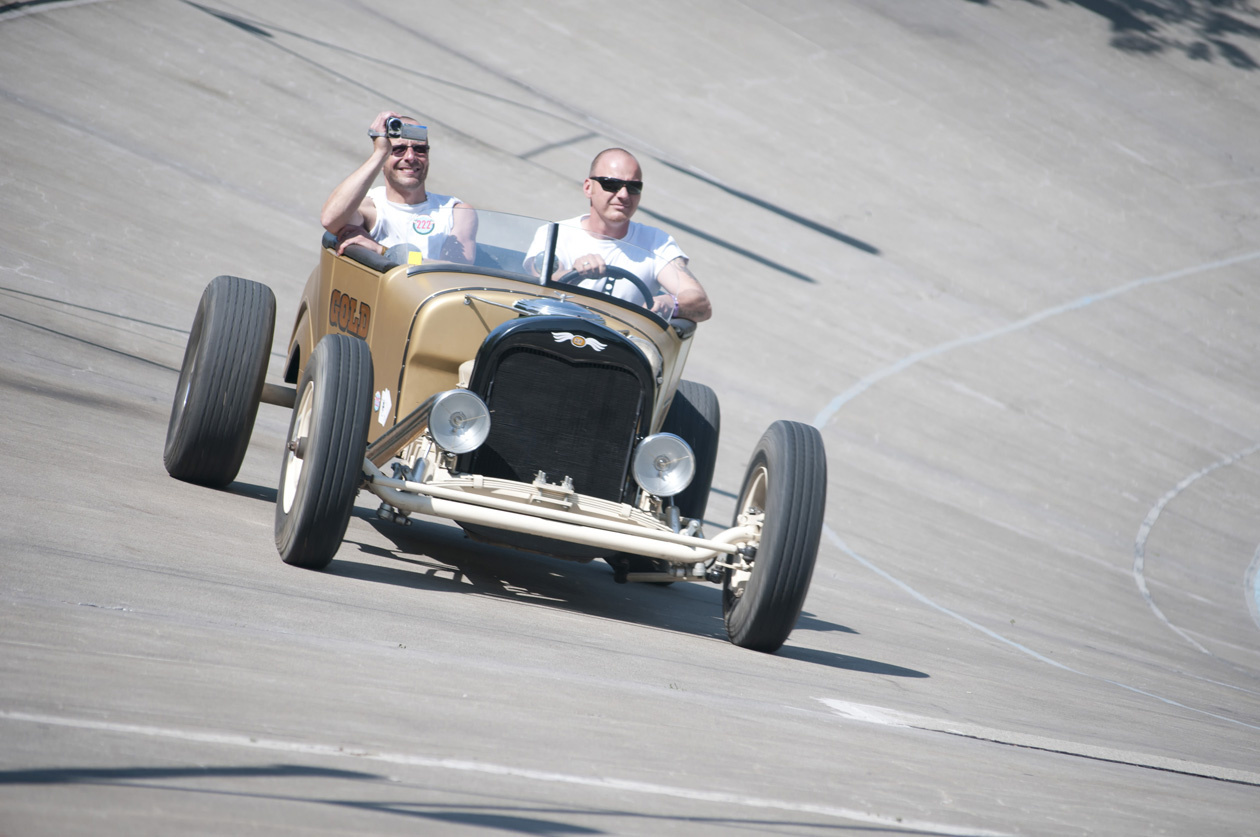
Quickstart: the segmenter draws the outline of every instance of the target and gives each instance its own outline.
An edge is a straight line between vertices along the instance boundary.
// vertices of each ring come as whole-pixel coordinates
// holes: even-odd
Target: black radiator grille
[[[576,492],[620,502],[644,399],[639,379],[624,367],[594,362],[573,362],[555,354],[519,346],[502,354],[487,396],[492,418],[489,439],[473,456],[471,472],[530,483],[539,469],[554,483],[571,476]]]

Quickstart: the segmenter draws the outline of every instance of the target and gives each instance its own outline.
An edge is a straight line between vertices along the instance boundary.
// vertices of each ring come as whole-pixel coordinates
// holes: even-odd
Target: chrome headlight
[[[429,430],[436,444],[446,452],[460,454],[475,450],[486,441],[490,428],[490,418],[488,408],[478,396],[467,390],[456,389],[443,392],[436,396],[430,412]]]
[[[644,490],[653,495],[667,497],[676,495],[689,485],[694,476],[696,468],[695,457],[690,447],[682,438],[670,433],[661,433],[646,437],[639,444],[634,454],[632,470],[635,481]]]

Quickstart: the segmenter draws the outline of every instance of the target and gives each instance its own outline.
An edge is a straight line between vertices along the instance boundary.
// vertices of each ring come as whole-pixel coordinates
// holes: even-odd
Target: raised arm
[[[667,293],[659,296],[654,300],[653,311],[667,318],[676,317],[700,322],[709,319],[712,313],[710,301],[704,289],[688,267],[686,258],[680,257],[672,260],[658,274],[657,281]]]
[[[368,159],[337,186],[327,199],[321,212],[321,224],[328,231],[338,235],[346,226],[360,226],[370,231],[376,221],[375,206],[366,196],[382,166],[391,152],[391,142],[385,135],[385,120],[399,115],[389,111],[378,114],[370,129],[379,134],[373,141],[373,150]]]

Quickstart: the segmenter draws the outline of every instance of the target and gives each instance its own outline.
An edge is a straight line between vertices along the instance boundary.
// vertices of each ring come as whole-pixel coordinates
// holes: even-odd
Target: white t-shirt
[[[440,259],[444,245],[453,228],[456,204],[462,202],[457,198],[428,192],[426,201],[419,204],[402,204],[388,201],[385,186],[377,186],[369,191],[367,195],[375,204],[378,216],[370,234],[373,239],[387,248],[401,244],[413,245],[426,259]]]
[[[686,257],[671,235],[657,228],[631,221],[626,235],[620,239],[613,239],[591,234],[580,226],[588,216],[584,215],[559,222],[556,249],[556,264],[565,269],[571,268],[580,257],[593,254],[601,256],[606,264],[624,269],[640,278],[654,296],[662,292],[656,276],[673,259]],[[650,307],[653,302],[643,300],[642,295],[631,282],[625,279],[616,279],[611,293],[618,298]],[[535,273],[541,266],[533,263],[542,253],[545,246],[547,227],[541,227],[535,235],[526,259],[527,270],[532,264]],[[577,283],[584,288],[602,290],[606,281],[602,276]]]

